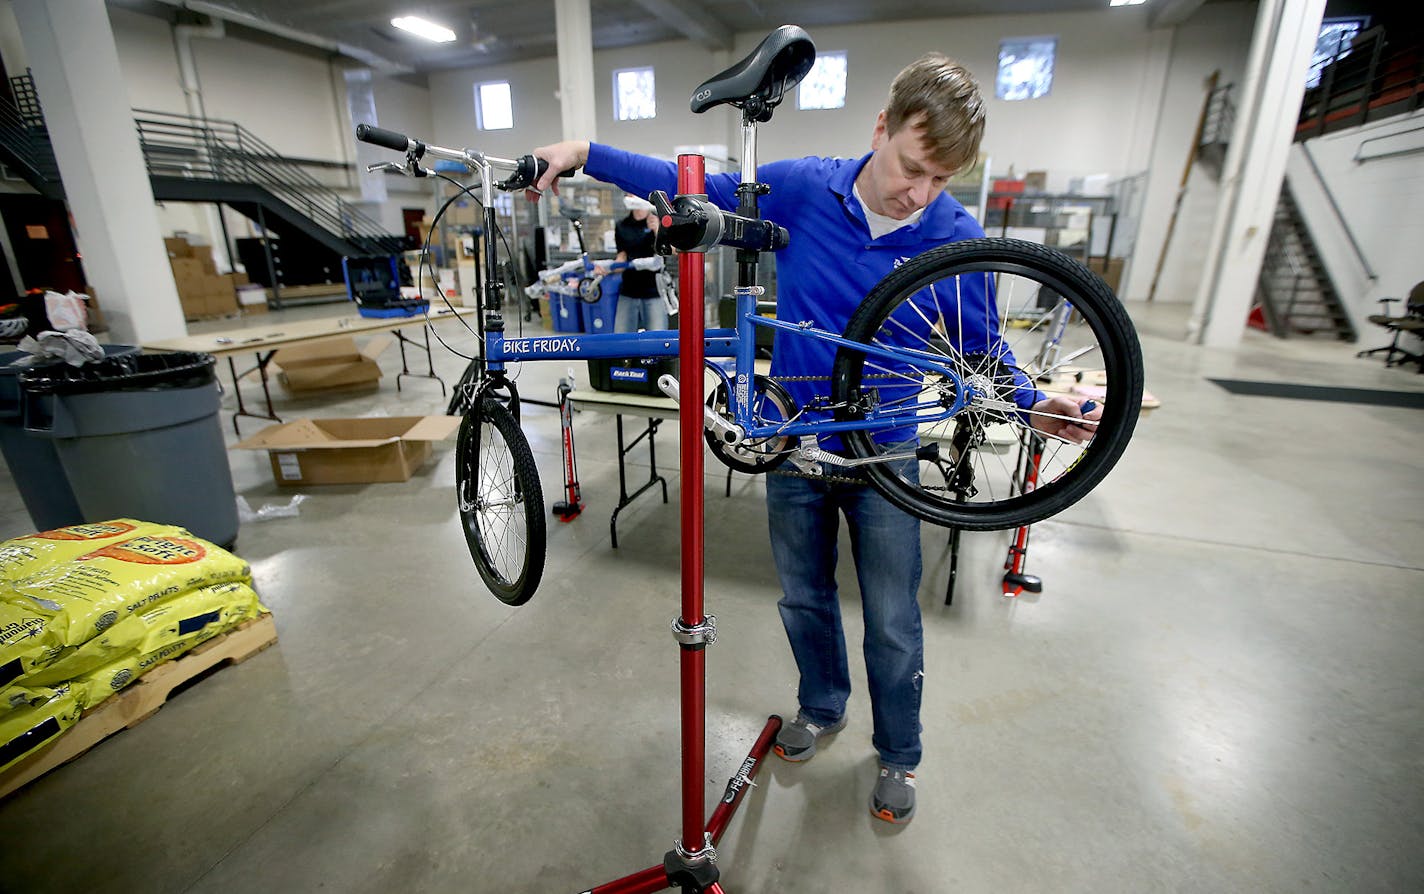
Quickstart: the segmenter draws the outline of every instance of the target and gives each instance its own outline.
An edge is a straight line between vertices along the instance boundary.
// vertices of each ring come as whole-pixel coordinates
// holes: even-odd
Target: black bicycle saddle
[[[813,66],[816,53],[813,41],[801,27],[784,24],[773,31],[744,59],[700,85],[694,93],[690,104],[692,113],[700,113],[724,103],[743,108],[750,102],[759,107],[755,120],[765,121],[787,91],[800,82]]]

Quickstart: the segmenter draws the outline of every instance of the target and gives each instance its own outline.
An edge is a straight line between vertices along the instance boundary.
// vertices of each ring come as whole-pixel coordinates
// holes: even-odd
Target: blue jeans
[[[641,329],[652,330],[664,330],[670,327],[666,304],[661,297],[643,298],[631,298],[619,295],[615,315],[615,332],[635,332]]]
[[[835,577],[839,515],[845,513],[861,593],[865,632],[863,647],[874,725],[872,742],[884,764],[908,770],[916,767],[921,757],[920,712],[923,671],[923,632],[917,594],[921,576],[920,521],[890,504],[870,486],[770,474],[766,481],[772,551],[784,595],[777,605],[800,673],[798,694],[801,712],[815,724],[831,725],[845,713],[851,685]]]

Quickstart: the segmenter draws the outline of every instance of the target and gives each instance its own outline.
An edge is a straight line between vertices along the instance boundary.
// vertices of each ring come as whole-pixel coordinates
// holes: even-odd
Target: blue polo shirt
[[[941,193],[915,222],[872,240],[862,206],[853,194],[853,184],[869,157],[855,159],[810,157],[772,162],[759,167],[758,178],[771,189],[758,203],[763,217],[787,228],[791,235],[789,247],[777,253],[776,317],[785,322],[808,322],[832,332],[842,333],[852,314],[875,285],[899,265],[934,246],[984,236],[982,228],[949,193]],[[654,190],[676,193],[676,164],[592,143],[585,169],[589,176],[615,184],[633,195],[646,196]],[[830,376],[837,348],[826,342],[777,332],[773,353],[772,376]],[[993,335],[999,328],[993,300],[985,301],[982,287],[971,285],[952,298],[960,303],[964,330],[962,350],[1004,354],[1005,349]],[[708,174],[705,185],[710,200],[726,210],[736,210],[739,174]],[[829,382],[785,382],[798,406],[829,391]],[[1037,396],[1020,388],[1018,402],[1028,408]],[[822,436],[822,446],[839,450],[839,438]],[[942,307],[948,296],[926,296],[926,301],[938,300]],[[1011,355],[1004,358],[1013,367]]]

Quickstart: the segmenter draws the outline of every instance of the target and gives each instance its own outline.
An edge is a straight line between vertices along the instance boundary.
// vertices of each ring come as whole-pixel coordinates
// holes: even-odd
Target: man
[[[893,506],[868,485],[773,474],[767,480],[770,537],[783,595],[778,606],[800,674],[798,716],[777,735],[776,754],[789,761],[808,761],[824,739],[845,727],[850,679],[835,580],[839,515],[846,517],[861,594],[865,625],[864,646],[879,772],[870,800],[871,814],[894,824],[908,823],[915,813],[914,772],[921,758],[919,718],[923,677],[923,638],[917,594],[921,574],[920,521]],[[763,215],[791,231],[791,246],[778,254],[777,317],[840,332],[871,287],[906,259],[945,243],[984,236],[981,228],[944,189],[953,174],[976,160],[985,122],[984,103],[973,77],[955,61],[933,52],[899,72],[872,131],[871,153],[857,160],[813,157],[769,163],[757,172],[772,191],[760,200]],[[590,175],[642,196],[657,188],[674,193],[676,174],[673,164],[575,140],[534,150],[551,165],[536,187],[550,188],[557,172],[582,165]],[[829,376],[836,348],[820,340],[777,336],[771,376]],[[1083,417],[1073,400],[1054,396],[1034,403],[1033,425],[1044,432],[1076,441],[1089,439],[1100,408]],[[721,208],[736,208],[735,175],[709,175],[706,192]],[[801,406],[818,387],[817,382],[790,381],[786,387]],[[995,320],[984,319],[985,331],[964,336],[983,343],[995,330]],[[839,437],[822,437],[823,449],[842,451]]]

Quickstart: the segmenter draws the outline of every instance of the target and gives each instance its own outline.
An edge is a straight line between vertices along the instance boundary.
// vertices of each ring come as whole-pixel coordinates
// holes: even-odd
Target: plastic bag
[[[87,311],[85,303],[87,296],[71,291],[62,294],[54,291],[46,291],[44,296],[47,316],[52,328],[62,332],[69,330],[87,330]]]
[[[295,495],[285,504],[267,504],[254,511],[247,500],[240,495],[236,499],[239,519],[240,523],[247,523],[257,521],[264,521],[275,518],[299,517],[299,505],[306,500],[307,495]]]
[[[11,365],[17,366],[31,366],[39,364],[61,362],[77,367],[105,359],[106,353],[95,337],[86,331],[77,329],[63,332],[45,331],[34,337],[25,337],[16,345],[19,349],[31,355]]]

